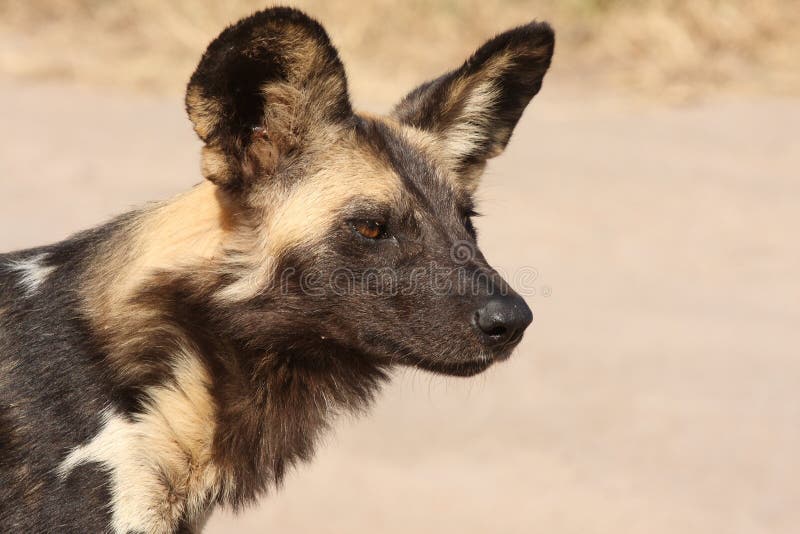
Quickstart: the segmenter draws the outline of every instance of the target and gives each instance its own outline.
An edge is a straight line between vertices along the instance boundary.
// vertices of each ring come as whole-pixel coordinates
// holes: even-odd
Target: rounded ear
[[[443,156],[467,182],[474,182],[480,174],[487,159],[498,155],[505,149],[515,127],[528,103],[540,90],[544,76],[549,67],[554,49],[554,32],[547,23],[533,22],[505,32],[486,42],[459,68],[420,86],[406,96],[395,108],[393,115],[403,123],[434,133],[439,140]]]
[[[225,29],[207,48],[189,82],[185,99],[187,112],[196,132],[205,145],[203,149],[203,172],[206,178],[226,189],[239,189],[273,169],[281,155],[300,148],[312,125],[344,121],[352,116],[344,68],[323,27],[316,21],[299,11],[291,8],[272,8],[254,14]]]

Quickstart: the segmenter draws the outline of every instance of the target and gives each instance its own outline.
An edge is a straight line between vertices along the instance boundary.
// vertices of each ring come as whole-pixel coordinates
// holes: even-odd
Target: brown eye
[[[381,239],[387,237],[385,225],[377,221],[364,220],[366,221],[358,221],[353,223],[353,229],[366,239]]]

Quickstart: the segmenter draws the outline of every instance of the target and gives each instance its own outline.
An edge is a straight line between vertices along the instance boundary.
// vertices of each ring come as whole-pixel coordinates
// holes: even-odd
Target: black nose
[[[516,342],[520,340],[524,331],[532,321],[532,312],[523,299],[517,295],[509,295],[505,296],[493,296],[475,313],[474,320],[475,325],[482,335],[482,339],[485,345],[492,347]]]

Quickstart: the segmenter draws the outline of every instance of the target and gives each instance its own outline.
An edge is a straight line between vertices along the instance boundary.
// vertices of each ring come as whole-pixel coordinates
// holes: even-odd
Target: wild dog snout
[[[513,294],[509,295],[492,295],[475,313],[473,319],[473,325],[478,332],[481,340],[485,346],[500,352],[508,352],[503,349],[511,349],[520,341],[525,330],[532,321],[532,312],[524,300],[518,295]]]

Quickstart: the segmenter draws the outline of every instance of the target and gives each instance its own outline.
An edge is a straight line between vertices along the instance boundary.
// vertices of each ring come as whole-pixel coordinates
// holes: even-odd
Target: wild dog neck
[[[209,307],[210,287],[198,293],[188,278],[172,278],[149,294],[143,293],[140,300],[160,309],[173,325],[173,332],[179,332],[193,343],[196,356],[210,376],[208,390],[216,410],[211,456],[214,465],[230,483],[222,500],[236,506],[251,499],[272,484],[280,484],[287,467],[312,457],[314,442],[340,412],[359,412],[366,408],[380,385],[387,378],[388,362],[370,358],[313,334],[314,323],[305,324],[295,316],[290,320],[278,313],[265,313],[247,303],[224,307]]]
[[[135,426],[138,431],[129,433],[147,440],[130,449],[144,453],[153,467],[150,479],[142,485],[152,490],[151,502],[165,502],[164,495],[180,495],[178,508],[196,516],[206,503],[220,502],[238,506],[256,497],[271,484],[279,484],[288,466],[311,457],[315,440],[338,412],[363,411],[386,376],[389,362],[368,358],[318,335],[312,318],[298,317],[280,294],[262,292],[255,301],[218,298],[230,274],[225,263],[237,238],[232,228],[234,214],[212,184],[203,184],[171,201],[139,213],[105,247],[90,268],[83,288],[85,313],[102,346],[102,351],[116,378],[114,414],[125,424]]]

